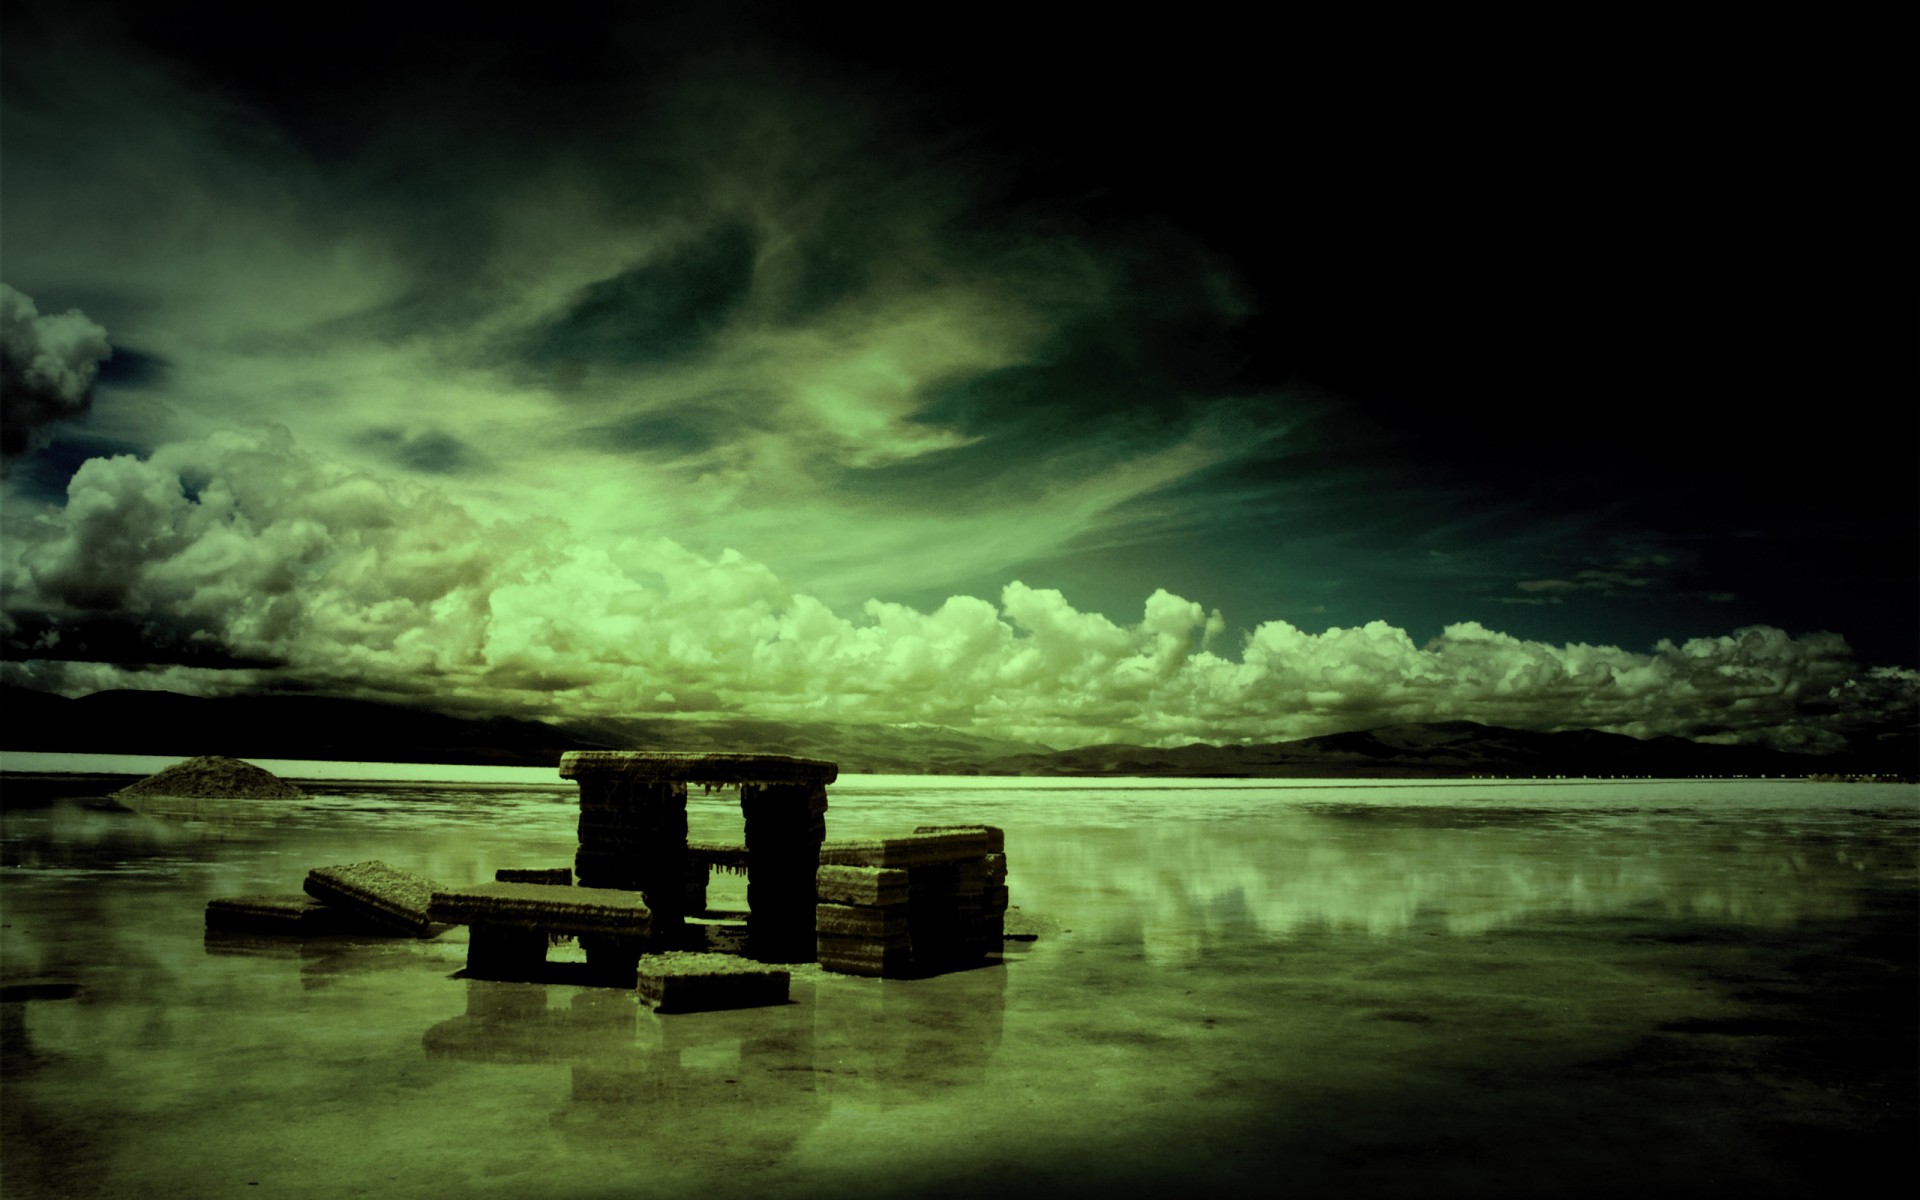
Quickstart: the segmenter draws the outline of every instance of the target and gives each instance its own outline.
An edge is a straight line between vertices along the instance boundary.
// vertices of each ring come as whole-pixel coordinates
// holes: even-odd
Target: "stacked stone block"
[[[991,951],[999,949],[1004,940],[1004,918],[1009,905],[1009,894],[1003,830],[995,826],[976,825],[972,826],[917,826],[914,833],[923,834],[963,831],[978,831],[987,850],[980,860],[984,875],[984,883],[980,890],[980,913],[977,926],[978,934]]]
[[[1003,834],[990,826],[920,827],[912,836],[827,843],[820,848],[821,866],[816,876],[816,952],[823,967],[837,972],[890,977],[930,974],[976,964],[999,948],[1007,897]]]

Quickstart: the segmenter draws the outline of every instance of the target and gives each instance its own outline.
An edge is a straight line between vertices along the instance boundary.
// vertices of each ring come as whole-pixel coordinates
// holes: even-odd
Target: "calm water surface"
[[[847,777],[832,787],[829,838],[972,820],[1005,827],[1013,902],[1044,929],[989,967],[928,980],[878,982],[798,969],[787,1007],[657,1018],[620,990],[465,981],[463,929],[425,941],[343,937],[302,942],[205,937],[204,903],[217,895],[297,891],[308,867],[378,858],[455,885],[490,878],[496,868],[568,865],[574,845],[574,791],[545,771],[450,782],[316,781],[298,804],[175,804],[133,813],[101,797],[119,781],[71,785],[57,798],[33,780],[9,779],[0,849],[0,964],[4,969],[0,1183],[8,1196],[227,1195],[768,1196],[1274,1194],[1461,1195],[1613,1194],[1642,1186],[1781,1196],[1914,1176],[1918,795],[1912,786],[1776,781],[1355,784]],[[689,800],[694,838],[737,838],[736,798],[722,792]]]

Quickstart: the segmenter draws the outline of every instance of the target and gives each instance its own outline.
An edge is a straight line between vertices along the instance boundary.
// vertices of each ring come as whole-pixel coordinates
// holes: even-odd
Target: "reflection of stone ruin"
[[[355,926],[429,937],[440,924],[469,925],[468,977],[528,981],[552,977],[545,957],[554,942],[577,939],[592,982],[638,985],[642,999],[663,1011],[746,1006],[785,1001],[790,974],[779,965],[817,961],[829,972],[871,976],[928,975],[976,965],[1000,949],[1009,897],[1001,830],[983,825],[922,827],[902,836],[839,842],[825,841],[826,787],[837,775],[836,763],[778,755],[595,751],[565,754],[559,772],[579,785],[577,888],[565,868],[499,872],[494,882],[453,889],[379,862],[317,868],[308,874],[305,897],[235,897],[208,904],[208,928],[324,934]],[[739,788],[744,843],[689,845],[686,808],[690,786]],[[707,885],[714,868],[747,876],[745,930],[706,908]]]
[[[713,1164],[764,1161],[787,1152],[827,1116],[831,1102],[843,1100],[874,1108],[923,1104],[947,1089],[979,1085],[1002,1042],[1005,977],[1000,970],[958,974],[934,992],[884,980],[835,989],[831,1003],[809,1004],[786,1019],[768,1022],[752,1012],[712,1013],[697,1022],[656,1016],[609,989],[585,988],[564,992],[527,984],[469,981],[463,1011],[426,1028],[420,1042],[429,1061],[524,1066],[528,1081],[515,1087],[519,1096],[552,1095],[559,1067],[565,1070],[564,1092],[546,1121],[560,1138],[579,1153],[660,1162],[694,1159]],[[811,999],[819,984],[796,982],[800,1000]]]

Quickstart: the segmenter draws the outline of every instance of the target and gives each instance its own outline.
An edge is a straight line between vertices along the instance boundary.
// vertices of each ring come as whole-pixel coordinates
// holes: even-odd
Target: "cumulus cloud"
[[[766,565],[733,551],[705,556],[668,537],[639,538],[602,550],[556,520],[482,521],[435,489],[366,472],[300,449],[284,430],[259,430],[164,446],[150,456],[91,459],[72,478],[65,507],[47,519],[9,565],[10,605],[43,646],[68,622],[120,617],[158,623],[246,668],[249,682],[574,716],[693,712],[849,720],[934,722],[1061,745],[1107,742],[1269,741],[1396,722],[1458,718],[1537,729],[1585,728],[1829,748],[1850,728],[1913,704],[1920,674],[1863,671],[1842,638],[1759,627],[1632,652],[1619,647],[1531,642],[1464,621],[1423,645],[1385,621],[1312,633],[1280,620],[1257,625],[1232,654],[1222,652],[1223,615],[1163,589],[1150,596],[1132,625],[1079,609],[1061,592],[1009,581],[994,600],[956,595],[930,611],[874,599],[849,616],[790,586]],[[75,691],[101,686],[108,674],[99,664],[66,663],[15,642],[10,676]],[[179,657],[172,680],[193,681]]]
[[[10,459],[46,441],[48,427],[56,421],[84,418],[90,406],[92,387],[101,364],[112,354],[105,329],[76,308],[61,314],[41,314],[32,299],[5,283],[0,283],[0,419],[0,455]]]

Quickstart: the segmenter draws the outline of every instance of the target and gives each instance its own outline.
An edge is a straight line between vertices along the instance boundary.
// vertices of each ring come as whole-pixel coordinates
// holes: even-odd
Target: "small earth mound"
[[[298,799],[306,797],[302,790],[267,771],[244,761],[220,756],[201,756],[178,763],[115,793],[119,796],[140,797]]]

